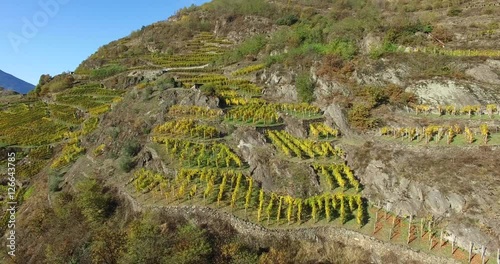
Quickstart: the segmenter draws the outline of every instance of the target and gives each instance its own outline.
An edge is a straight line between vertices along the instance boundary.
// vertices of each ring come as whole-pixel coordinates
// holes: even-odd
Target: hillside
[[[19,93],[25,94],[32,90],[35,86],[12,75],[7,73],[0,70],[0,87],[18,92]]]
[[[423,263],[482,263],[500,263],[499,165],[500,161],[500,22],[498,1],[400,1],[214,0],[206,5],[184,8],[168,19],[145,27],[98,49],[71,74],[42,75],[36,88],[26,96],[14,95],[0,99],[0,151],[3,156],[2,206],[7,209],[10,202],[18,202],[15,217],[15,259],[2,250],[3,263]],[[8,210],[1,220],[5,237],[11,244],[12,215]]]

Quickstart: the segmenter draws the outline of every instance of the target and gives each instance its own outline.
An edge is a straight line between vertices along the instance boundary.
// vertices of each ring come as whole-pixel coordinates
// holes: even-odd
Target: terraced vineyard
[[[0,113],[0,128],[2,131],[0,138],[1,144],[8,145],[35,146],[55,142],[63,138],[64,133],[69,132],[69,126],[64,124],[63,122],[58,122],[51,117],[51,113],[47,104],[40,102],[32,104],[19,104],[5,110]],[[72,114],[70,111],[70,117]]]
[[[458,124],[444,126],[438,125],[431,125],[424,127],[410,127],[402,128],[382,127],[380,130],[380,135],[403,141],[409,143],[420,143],[424,142],[428,144],[431,142],[438,144],[456,145],[457,144],[470,144],[477,143],[485,145],[490,143],[499,144],[499,126],[489,127],[485,122],[478,127],[474,127],[462,126]]]
[[[284,131],[275,131],[269,130],[267,135],[275,147],[283,152],[286,156],[291,157],[305,158],[326,157],[335,157],[342,158],[344,154],[343,150],[337,147],[333,147],[331,142],[326,141],[324,142],[319,142],[307,139],[302,139],[295,137]]]
[[[159,198],[169,206],[195,204],[223,210],[237,217],[244,217],[257,224],[277,227],[294,224],[296,227],[330,225],[366,231],[369,223],[377,227],[379,217],[363,196],[363,187],[354,170],[349,166],[343,146],[344,137],[336,127],[328,125],[320,107],[306,103],[279,103],[268,99],[263,88],[250,80],[249,75],[265,69],[267,64],[259,62],[236,69],[217,69],[214,63],[231,43],[203,31],[187,43],[184,53],[172,55],[154,53],[141,57],[151,63],[151,68],[166,68],[159,75],[165,74],[176,85],[162,89],[152,86],[163,80],[139,80],[139,84],[125,96],[128,91],[105,89],[103,83],[92,83],[71,88],[40,100],[19,102],[11,105],[3,105],[0,114],[0,145],[19,148],[29,154],[22,168],[26,178],[40,172],[45,167],[52,172],[64,172],[87,151],[86,147],[92,146],[93,159],[111,159],[112,166],[117,166],[111,155],[107,155],[108,145],[89,137],[109,112],[124,100],[135,107],[125,110],[139,113],[141,109],[138,105],[155,109],[146,114],[144,124],[149,125],[132,136],[142,136],[147,146],[158,150],[158,158],[138,156],[141,146],[130,157],[130,169],[117,172],[118,177],[128,177],[128,186],[138,197]],[[384,140],[395,140],[408,143],[445,144],[452,146],[468,144],[500,144],[499,128],[485,123],[476,126],[453,124],[430,124],[420,127],[383,127],[378,131]],[[405,113],[412,118],[459,118],[496,120],[499,113],[497,105],[489,104],[485,106],[441,106],[415,105],[414,114]],[[265,181],[256,180],[253,166],[242,150],[247,145],[266,153],[264,157],[288,169],[291,185],[267,188]],[[185,94],[206,98],[205,102],[177,98],[165,103],[163,95]],[[301,179],[311,176],[315,185],[310,190],[294,192]],[[256,146],[245,142],[238,133],[254,133]],[[205,103],[217,96],[221,103],[217,106]],[[167,163],[169,173],[157,171]],[[120,136],[118,132],[107,136],[114,140]],[[158,98],[158,107],[149,99]],[[127,126],[136,126],[133,121],[127,120]],[[162,166],[149,165],[150,160]],[[292,127],[304,133],[294,133]],[[395,227],[393,222],[389,242]],[[139,94],[146,95],[141,102]],[[142,120],[136,120],[139,128]],[[282,168],[276,165],[276,171]]]
[[[45,145],[52,145],[65,142],[74,136],[78,137],[88,134],[96,128],[99,121],[99,116],[111,110],[112,105],[120,100],[124,91],[117,91],[101,88],[97,84],[77,87],[67,90],[55,95],[56,99],[55,102],[46,102],[37,101],[30,103],[22,103],[14,104],[0,112],[0,126],[2,130],[0,137],[1,145],[17,146],[23,148],[30,148]]]
[[[186,43],[185,54],[167,55],[154,53],[149,57],[144,58],[156,65],[167,68],[193,67],[206,65],[212,62],[220,56],[223,52],[225,47],[232,44],[232,43],[226,40],[217,38],[208,32],[202,32]],[[200,70],[201,73],[204,70]]]
[[[81,144],[81,139],[96,129],[99,123],[102,114],[111,110],[112,105],[120,101],[124,92],[100,88],[98,84],[93,84],[73,88],[54,95],[55,101],[49,99],[45,102],[41,100],[22,100],[16,103],[6,105],[0,112],[0,146],[15,149],[17,154],[17,158],[20,162],[17,166],[17,180],[29,181],[44,169],[48,167],[54,174],[75,162],[86,150]],[[15,188],[15,201],[20,205],[30,192],[25,186]],[[2,227],[6,226],[8,213],[2,219]],[[55,150],[60,148],[60,152],[56,154]],[[8,201],[4,199],[2,206]]]

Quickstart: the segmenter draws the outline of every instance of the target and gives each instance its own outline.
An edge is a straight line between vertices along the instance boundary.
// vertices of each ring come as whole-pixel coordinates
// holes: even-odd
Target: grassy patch
[[[110,64],[112,65],[107,65],[97,69],[93,70],[92,70],[90,74],[91,78],[99,80],[102,79],[115,75],[122,72],[126,70],[126,68],[122,65],[114,64]]]

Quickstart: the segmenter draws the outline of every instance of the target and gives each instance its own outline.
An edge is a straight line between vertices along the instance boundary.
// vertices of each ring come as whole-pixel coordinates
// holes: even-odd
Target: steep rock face
[[[316,67],[312,67],[310,71],[312,80],[314,81],[315,85],[314,97],[316,98],[316,103],[321,105],[328,104],[330,99],[337,94],[342,94],[346,96],[349,95],[350,91],[345,85],[338,81],[332,79],[328,79],[318,75]]]
[[[307,127],[302,120],[299,119],[289,115],[282,115],[282,119],[283,119],[286,125],[285,131],[296,137],[305,138],[309,135],[308,134],[306,128]]]
[[[383,86],[388,84],[392,84],[400,86],[404,86],[409,75],[410,70],[408,66],[403,63],[399,63],[395,64],[394,62],[383,59],[381,59],[375,62],[367,64],[362,67],[356,68],[352,74],[351,79],[360,85],[366,85]]]
[[[358,84],[363,85],[369,85],[382,86],[388,84],[392,84],[402,86],[405,84],[404,78],[407,73],[403,68],[386,68],[388,69],[371,74],[366,74],[356,70],[353,74],[353,78]]]
[[[267,18],[255,16],[245,16],[243,17],[228,17],[222,18],[216,21],[216,25],[214,31],[214,35],[223,36],[232,41],[236,43],[239,43],[251,36],[259,34],[270,34],[277,29],[277,27],[274,22]]]
[[[385,208],[404,216],[415,215],[422,217],[432,215],[436,220],[448,223],[447,230],[450,234],[450,238],[454,237],[460,246],[466,248],[472,242],[492,248],[497,248],[500,244],[500,233],[496,232],[500,226],[500,219],[497,213],[500,209],[497,197],[500,194],[498,188],[488,186],[496,186],[500,183],[494,168],[500,163],[498,148],[493,147],[479,155],[465,150],[457,150],[446,148],[415,148],[392,145],[387,145],[368,143],[360,147],[347,147],[348,155],[347,160],[359,176],[364,187],[363,193],[375,203],[381,200],[381,205]]]
[[[415,93],[417,95],[421,98],[422,103],[437,105],[451,104],[460,106],[469,105],[483,105],[494,102],[500,102],[500,93],[494,86],[486,85],[481,85],[476,83],[465,81],[439,80],[421,80],[407,87],[406,91]]]
[[[500,78],[499,76],[490,65],[486,64],[482,64],[469,69],[465,71],[465,74],[473,78],[478,81],[491,84],[500,84]],[[494,65],[496,64],[491,64]]]
[[[252,177],[256,180],[262,183],[262,188],[273,191],[277,193],[287,193],[293,196],[300,197],[310,196],[319,193],[320,188],[318,180],[312,168],[303,164],[290,162],[279,157],[275,152],[270,145],[266,145],[264,136],[254,129],[250,128],[238,128],[233,134],[235,141],[237,141],[238,154],[246,160],[249,164]]]
[[[295,86],[295,78],[296,74],[292,71],[286,71],[282,69],[267,69],[257,76],[258,80],[266,85],[267,88],[264,91],[264,96],[283,102],[296,102],[298,97],[297,92]]]
[[[346,115],[338,104],[330,104],[326,106],[322,108],[323,109],[327,124],[328,124],[333,127],[338,127],[341,133],[344,137],[349,138],[353,137],[355,134],[351,129],[348,123]]]
[[[160,95],[160,105],[167,107],[177,104],[182,105],[193,105],[206,107],[211,108],[217,108],[219,105],[219,98],[210,96],[203,95],[201,91],[197,89],[185,89],[181,88],[179,89],[175,88],[167,90]]]

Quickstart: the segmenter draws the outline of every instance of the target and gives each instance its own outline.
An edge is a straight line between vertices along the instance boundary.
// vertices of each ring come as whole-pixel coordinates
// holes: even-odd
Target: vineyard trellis
[[[204,124],[200,124],[192,119],[179,119],[167,122],[162,125],[156,127],[153,131],[157,134],[173,137],[196,137],[205,139],[219,137],[220,133],[215,127],[208,125]]]
[[[286,156],[293,157],[303,158],[307,157],[309,158],[322,157],[335,157],[342,158],[344,154],[343,150],[336,146],[334,147],[329,141],[319,142],[308,139],[303,139],[297,138],[284,131],[278,131],[268,130],[267,135],[270,140],[275,147],[283,152]]]
[[[142,193],[151,192],[162,195],[170,202],[192,199],[197,197],[208,203],[215,203],[217,207],[228,206],[231,210],[242,209],[246,211],[250,209],[256,211],[255,221],[260,223],[265,209],[266,221],[269,225],[272,221],[278,224],[285,218],[288,225],[294,222],[300,225],[304,221],[311,221],[316,222],[322,219],[329,222],[337,218],[342,224],[353,218],[359,226],[365,225],[368,217],[366,203],[360,194],[351,194],[326,192],[322,194],[311,196],[305,199],[265,191],[261,188],[257,189],[253,188],[253,179],[239,171],[232,169],[205,168],[201,169],[181,169],[174,179],[169,179],[156,172],[150,171],[143,168],[136,171],[130,182],[134,183],[135,191]],[[230,189],[232,185],[230,179],[235,179],[234,188]],[[200,189],[205,191],[202,193],[196,193]],[[282,218],[282,212],[285,212],[286,216]]]
[[[186,164],[187,166],[210,167],[222,168],[223,167],[242,167],[242,161],[226,144],[214,142],[202,143],[185,139],[179,139],[162,136],[153,136],[153,142],[159,143],[165,145],[166,152],[172,156],[177,158],[182,164]]]
[[[454,142],[454,141],[458,135],[463,135],[463,139],[469,144],[474,143],[476,135],[480,135],[482,139],[483,144],[487,144],[490,136],[492,132],[489,126],[485,122],[477,128],[473,128],[465,126],[464,128],[457,124],[441,126],[442,125],[430,125],[423,127],[408,127],[404,128],[388,127],[382,127],[379,132],[381,136],[389,136],[395,139],[400,138],[403,140],[413,141],[417,141],[419,142],[425,140],[425,143],[429,143],[432,141],[439,143],[442,139],[446,137],[446,142],[448,145]]]

